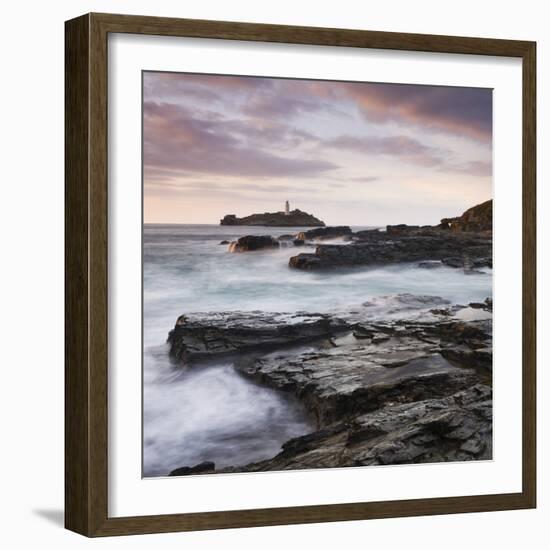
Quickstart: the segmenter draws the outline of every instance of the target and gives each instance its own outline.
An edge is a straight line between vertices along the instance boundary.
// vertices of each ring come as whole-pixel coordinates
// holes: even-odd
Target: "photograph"
[[[143,478],[399,465],[493,460],[492,362],[493,272],[493,89],[487,88],[142,70],[142,474]]]

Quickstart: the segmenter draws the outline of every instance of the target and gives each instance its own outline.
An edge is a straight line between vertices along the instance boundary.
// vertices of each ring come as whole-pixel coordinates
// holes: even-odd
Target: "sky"
[[[314,214],[328,225],[374,226],[399,223],[436,224],[441,218],[459,215],[466,209],[492,197],[492,89],[393,84],[154,72],[143,72],[143,131],[144,223],[217,224],[225,214],[245,215],[283,210],[286,199],[292,207]]]

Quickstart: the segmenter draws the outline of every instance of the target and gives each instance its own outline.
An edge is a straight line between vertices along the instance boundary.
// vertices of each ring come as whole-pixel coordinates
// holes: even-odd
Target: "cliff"
[[[296,208],[287,215],[282,212],[278,212],[258,214],[254,214],[240,218],[232,214],[225,215],[220,221],[220,225],[240,226],[261,226],[284,227],[295,227],[299,226],[320,227],[325,226],[325,223],[314,216]]]
[[[477,205],[466,210],[461,216],[453,218],[442,218],[440,228],[449,229],[452,231],[466,231],[470,232],[491,231],[493,218],[492,213],[492,200],[487,201]]]

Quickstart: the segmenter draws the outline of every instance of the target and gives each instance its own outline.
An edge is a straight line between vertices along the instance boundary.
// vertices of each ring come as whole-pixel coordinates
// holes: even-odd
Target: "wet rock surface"
[[[317,424],[317,431],[286,442],[278,455],[262,462],[217,470],[221,472],[312,468],[461,460],[490,459],[492,451],[492,403],[491,376],[492,354],[492,301],[454,306],[437,296],[396,295],[381,315],[377,300],[372,300],[350,310],[336,312],[332,315],[243,312],[194,314],[180,317],[168,340],[174,360],[191,365],[198,360],[222,353],[235,354],[234,367],[243,375],[259,383],[294,395],[303,402]]]
[[[444,395],[450,390],[459,390],[475,382],[475,374],[455,368],[440,354],[426,355],[427,350],[419,347],[399,345],[391,354],[381,350],[372,350],[381,343],[372,345],[340,346],[331,350],[307,352],[292,358],[284,357],[267,358],[255,361],[237,363],[237,369],[260,382],[285,391],[290,391],[297,395],[314,415],[321,428],[339,419],[348,419],[359,413],[376,410],[388,402],[400,402]]]

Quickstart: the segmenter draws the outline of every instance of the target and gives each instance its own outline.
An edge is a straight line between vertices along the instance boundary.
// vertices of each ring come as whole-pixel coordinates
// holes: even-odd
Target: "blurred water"
[[[419,269],[413,265],[361,268],[338,272],[307,272],[289,269],[288,257],[308,249],[284,246],[279,249],[232,255],[220,241],[232,240],[247,234],[269,234],[275,236],[296,232],[302,229],[197,225],[145,225],[144,233],[144,476],[166,475],[173,468],[211,460],[219,467],[244,464],[273,456],[287,439],[310,431],[314,427],[300,404],[285,396],[244,379],[226,362],[191,370],[172,367],[167,358],[166,336],[180,314],[201,311],[252,310],[329,312],[354,306],[377,297],[402,293],[436,295],[457,303],[480,301],[491,295],[491,273],[465,275],[461,270],[444,267],[436,269]]]

